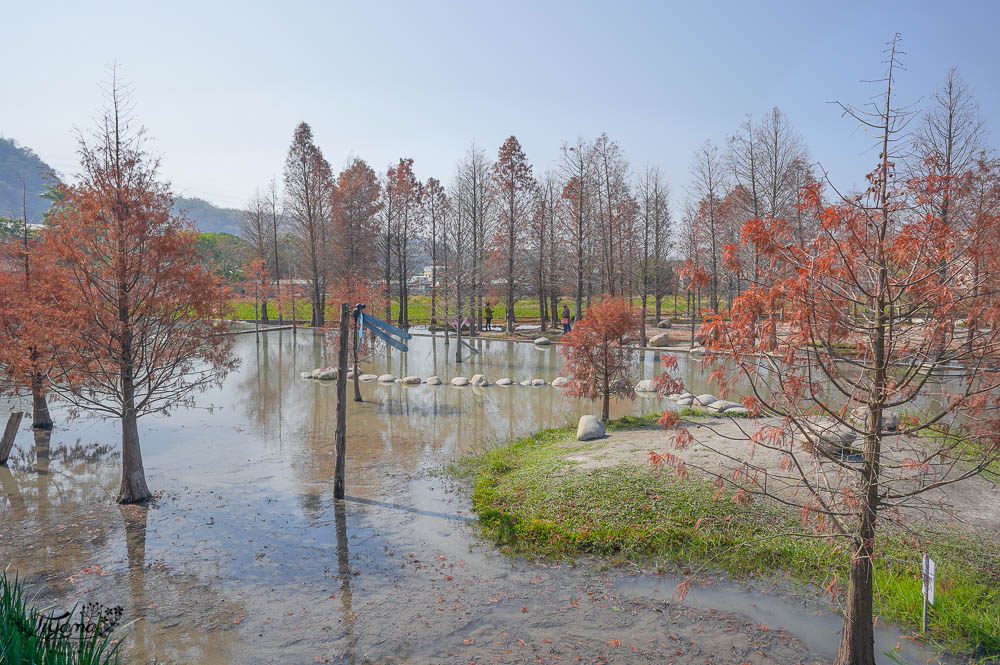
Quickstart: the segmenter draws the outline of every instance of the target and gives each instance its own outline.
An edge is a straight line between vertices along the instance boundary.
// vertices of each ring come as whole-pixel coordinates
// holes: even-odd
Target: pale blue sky
[[[636,170],[646,163],[659,165],[670,182],[678,209],[693,150],[707,138],[723,144],[748,113],[758,116],[777,104],[805,138],[812,154],[844,189],[860,184],[873,159],[868,138],[828,100],[864,103],[876,90],[860,81],[880,77],[883,46],[895,31],[902,33],[906,71],[900,75],[900,101],[924,102],[954,64],[975,93],[995,145],[1000,134],[997,39],[1000,2],[580,2],[269,2],[31,2],[7,0],[0,11],[4,35],[0,45],[0,135],[25,143],[65,175],[76,172],[74,128],[87,127],[103,101],[99,86],[114,59],[135,89],[136,108],[176,193],[237,207],[280,171],[295,123],[309,121],[328,160],[338,169],[352,153],[367,159],[378,171],[401,156],[414,157],[416,175],[450,181],[455,164],[474,140],[493,154],[506,136],[516,134],[539,174],[556,163],[561,142],[606,132],[621,143]]]

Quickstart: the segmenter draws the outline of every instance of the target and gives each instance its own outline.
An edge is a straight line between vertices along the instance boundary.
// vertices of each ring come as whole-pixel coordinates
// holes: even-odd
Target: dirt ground
[[[795,473],[779,469],[784,453],[758,446],[752,447],[748,439],[756,430],[775,420],[766,418],[751,420],[718,417],[683,421],[682,426],[688,428],[696,442],[683,449],[677,449],[672,440],[677,430],[649,429],[614,431],[596,445],[580,449],[574,444],[564,457],[578,464],[581,471],[618,466],[622,464],[649,465],[649,452],[670,453],[681,458],[691,471],[709,477],[717,474],[728,478],[739,461],[746,460],[761,470],[760,479],[767,470],[767,490],[790,500],[804,499],[808,490],[798,485]],[[949,525],[957,524],[995,536],[1000,533],[1000,486],[984,474],[946,486],[929,490],[922,496],[921,503],[928,505],[908,508],[909,516]],[[895,449],[887,436],[887,459],[901,462],[905,453]],[[822,471],[815,469],[808,474],[812,482],[823,481]],[[803,465],[811,458],[800,451],[797,456]]]

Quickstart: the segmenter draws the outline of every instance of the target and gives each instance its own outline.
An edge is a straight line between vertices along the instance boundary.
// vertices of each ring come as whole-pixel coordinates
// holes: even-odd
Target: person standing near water
[[[493,318],[493,312],[491,304],[487,302],[484,310],[485,326],[487,331],[491,330],[491,322]]]
[[[567,305],[565,303],[562,312],[561,322],[563,327],[563,334],[570,332],[571,328],[570,319],[570,311]]]

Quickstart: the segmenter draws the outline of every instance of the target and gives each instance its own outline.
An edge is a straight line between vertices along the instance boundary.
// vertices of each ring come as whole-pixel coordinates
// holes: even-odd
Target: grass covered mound
[[[741,576],[788,574],[792,579],[842,594],[846,590],[849,558],[843,548],[828,538],[796,538],[803,530],[797,515],[786,508],[757,501],[747,506],[737,506],[725,491],[720,497],[709,482],[691,477],[685,481],[645,466],[623,466],[578,472],[567,456],[602,445],[602,441],[576,442],[573,428],[549,429],[455,464],[453,472],[473,479],[473,505],[485,536],[505,552],[550,557],[592,554],[637,560],[662,559],[687,567],[705,564]],[[979,658],[1000,656],[1000,553],[995,542],[981,536],[924,532],[918,534],[937,565],[936,605],[928,610],[928,636],[941,645]],[[914,538],[882,529],[879,534],[879,559],[876,563],[876,611],[884,619],[918,631],[921,612],[920,547]],[[651,426],[656,418],[626,418],[608,423],[608,431]]]
[[[23,587],[17,579],[10,579],[4,571],[0,571],[0,665],[116,665],[119,661],[119,650],[121,643],[103,630],[98,631],[98,624],[85,624],[80,614],[78,620],[84,625],[78,627],[69,619],[56,623],[45,620],[46,614],[29,604]],[[76,607],[69,616],[79,615]],[[61,626],[65,630],[56,630]]]

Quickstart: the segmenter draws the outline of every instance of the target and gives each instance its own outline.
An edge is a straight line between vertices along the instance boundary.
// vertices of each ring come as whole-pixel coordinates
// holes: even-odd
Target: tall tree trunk
[[[873,576],[872,563],[874,536],[874,514],[865,498],[859,521],[858,529],[851,544],[852,556],[846,609],[844,617],[844,627],[835,665],[875,665],[874,640],[873,593]]]
[[[269,323],[268,308],[268,302],[266,298],[261,301],[261,314],[260,321],[263,323]]]
[[[33,403],[33,418],[32,427],[38,429],[51,429],[53,426],[53,422],[50,416],[41,376],[34,375],[31,384]]]
[[[125,389],[124,412],[122,416],[122,479],[118,497],[118,503],[126,504],[143,502],[153,497],[146,484],[137,427],[137,416],[134,405],[133,389],[131,376],[122,378]]]

